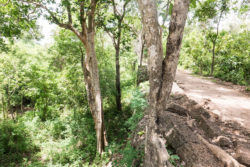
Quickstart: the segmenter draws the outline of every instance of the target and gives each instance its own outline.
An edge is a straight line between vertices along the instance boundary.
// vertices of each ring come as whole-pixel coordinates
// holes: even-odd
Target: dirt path
[[[223,121],[231,120],[236,121],[246,128],[250,129],[250,97],[238,91],[228,87],[229,86],[224,86],[213,82],[207,79],[201,77],[197,77],[186,71],[182,71],[178,70],[177,72],[176,79],[178,86],[183,89],[187,96],[196,101],[202,105],[207,109],[220,116]]]

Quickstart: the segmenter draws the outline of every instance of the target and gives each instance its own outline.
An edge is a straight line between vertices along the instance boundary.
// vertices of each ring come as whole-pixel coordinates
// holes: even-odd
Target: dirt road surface
[[[211,111],[219,116],[224,121],[228,121],[232,120],[237,122],[246,128],[250,129],[250,97],[243,93],[237,90],[230,88],[230,87],[213,82],[211,79],[207,79],[203,77],[193,76],[190,72],[178,70],[176,76],[176,81],[178,85],[182,90],[178,88],[178,92],[184,91],[185,94],[190,98],[196,101],[200,104],[205,108]],[[177,85],[174,85],[174,89],[176,89]]]

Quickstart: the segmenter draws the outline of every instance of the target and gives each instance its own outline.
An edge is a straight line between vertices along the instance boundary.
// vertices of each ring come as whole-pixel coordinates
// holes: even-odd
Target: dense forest
[[[198,160],[190,160],[191,152],[195,147],[188,145],[184,151],[175,145],[184,145],[178,137],[184,130],[178,129],[179,123],[176,114],[168,115],[166,105],[176,97],[171,92],[177,69],[192,71],[196,75],[215,78],[242,86],[247,94],[250,89],[250,55],[249,10],[250,2],[245,0],[93,0],[0,0],[0,159],[0,167],[85,167],[121,166],[170,167],[199,166]],[[250,160],[239,160],[220,148],[219,155],[215,163],[209,156],[199,164],[211,161],[205,167],[220,166],[237,167],[250,165]],[[191,134],[184,136],[190,139],[202,141],[209,148],[214,148],[209,139],[205,137],[205,132],[194,139]],[[173,107],[174,113],[183,113],[184,109]],[[199,116],[186,113],[188,118],[199,119]],[[196,153],[202,157],[199,151],[206,152],[200,146]],[[171,123],[165,126],[164,122],[173,122],[173,128]],[[250,132],[246,130],[243,134],[247,136]],[[164,127],[172,128],[163,132]],[[185,116],[180,114],[180,121]],[[178,130],[171,135],[174,128]],[[250,148],[248,153],[243,153],[250,156]]]

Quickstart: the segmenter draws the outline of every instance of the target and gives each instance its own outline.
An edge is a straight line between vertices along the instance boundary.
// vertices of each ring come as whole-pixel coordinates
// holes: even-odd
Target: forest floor
[[[190,99],[194,100],[201,105],[206,109],[218,115],[222,121],[235,121],[244,127],[250,129],[250,98],[249,93],[242,91],[245,89],[240,86],[233,85],[226,82],[223,82],[217,79],[208,77],[198,76],[193,75],[190,71],[178,70],[176,76],[176,81],[178,85],[182,90],[176,90],[179,91],[183,91]],[[178,87],[174,85],[174,89],[178,89]]]

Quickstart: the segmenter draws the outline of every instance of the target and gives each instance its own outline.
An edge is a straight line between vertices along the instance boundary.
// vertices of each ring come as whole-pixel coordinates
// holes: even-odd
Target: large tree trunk
[[[101,154],[104,150],[104,146],[107,145],[106,134],[105,136],[104,120],[102,103],[100,87],[98,67],[95,50],[94,37],[94,32],[88,33],[87,40],[85,44],[86,54],[83,67],[84,69],[84,80],[85,80],[88,99],[89,107],[95,123],[96,136],[97,140],[97,152]]]
[[[163,138],[157,133],[158,124],[159,120],[159,113],[163,111],[166,106],[168,98],[170,94],[175,76],[183,33],[184,28],[189,6],[189,0],[175,0],[170,24],[168,40],[167,45],[167,55],[163,60],[162,38],[161,29],[158,22],[157,8],[155,0],[138,0],[139,8],[141,12],[143,25],[145,34],[146,44],[148,49],[149,57],[148,61],[149,77],[150,88],[149,97],[149,102],[150,106],[148,110],[148,121],[146,129],[145,157],[144,166],[149,167],[154,167],[156,166],[161,167],[170,166],[168,160],[169,156],[165,147],[165,142]]]

